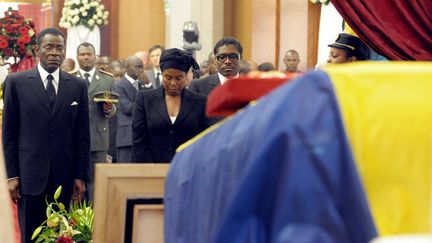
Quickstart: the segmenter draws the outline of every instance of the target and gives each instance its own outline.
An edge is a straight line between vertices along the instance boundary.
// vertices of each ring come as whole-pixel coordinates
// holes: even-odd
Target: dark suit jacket
[[[208,96],[209,93],[216,87],[221,84],[217,73],[212,75],[211,75],[201,78],[202,79],[193,80],[189,86],[188,89],[194,92]]]
[[[38,70],[36,68],[8,76],[5,81],[3,120],[3,139],[7,173],[8,178],[19,177],[21,193],[25,195],[40,195],[46,187],[51,172],[55,184],[61,184],[66,191],[72,191],[73,179],[89,180],[89,173],[90,143],[87,88],[85,81],[64,72],[60,71],[60,78],[56,101],[52,112],[50,107],[45,89]]]
[[[195,80],[192,81],[188,88],[189,90],[203,95],[208,96],[211,91],[218,86],[221,85],[219,78],[217,73],[212,75],[211,75]],[[217,117],[208,117],[209,125],[211,125],[215,124],[224,119],[224,117],[219,116]]]
[[[184,89],[181,95],[181,104],[180,111],[173,125],[168,114],[165,99],[164,88],[162,86],[155,90],[143,91],[139,91],[136,96],[136,104],[133,116],[133,136],[134,148],[137,162],[170,162],[175,153],[175,149],[180,145],[193,137],[209,126],[205,114],[206,97]]]
[[[119,95],[119,99],[117,117],[117,124],[116,147],[133,146],[132,125],[132,115],[135,104],[135,97],[137,90],[130,81],[123,77],[122,79],[116,82],[116,91]],[[139,90],[146,89],[143,81],[139,81]]]
[[[88,89],[90,120],[91,147],[91,151],[108,151],[109,143],[109,117],[113,116],[117,108],[112,109],[112,113],[108,115],[104,113],[100,107],[98,107],[97,103],[93,101],[93,97],[95,93],[102,91],[115,91],[114,83],[114,79],[110,76],[106,74],[102,73],[96,69],[91,81],[90,85]],[[76,76],[82,78],[81,73],[78,71],[73,74]]]

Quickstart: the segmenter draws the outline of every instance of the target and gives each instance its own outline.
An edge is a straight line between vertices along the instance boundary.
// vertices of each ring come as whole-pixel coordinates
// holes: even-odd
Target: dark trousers
[[[86,183],[87,200],[89,201],[93,201],[94,195],[94,190],[95,170],[95,164],[98,163],[106,163],[107,151],[91,151],[91,155],[90,168],[91,178],[90,182]]]
[[[53,196],[56,190],[59,185],[54,185],[53,180],[50,179],[47,184],[45,190],[39,195],[31,196],[33,195],[22,195],[18,203],[18,217],[21,234],[21,242],[26,243],[35,242],[31,241],[31,237],[35,229],[38,227],[47,219],[46,214],[46,210],[47,206],[45,202],[45,198],[47,195],[47,200],[49,203],[54,202]],[[62,185],[62,192],[58,200],[58,201],[63,203],[67,207],[66,211],[69,207],[73,189],[73,182],[71,182],[71,185]]]
[[[134,153],[133,146],[124,146],[122,147],[117,147],[117,163],[134,163],[136,162]]]

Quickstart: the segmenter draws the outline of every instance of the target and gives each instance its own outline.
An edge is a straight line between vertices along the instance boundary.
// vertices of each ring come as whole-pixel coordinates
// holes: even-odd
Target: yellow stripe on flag
[[[333,82],[353,154],[358,167],[378,230],[381,235],[431,232],[432,226],[431,208],[432,204],[432,195],[431,191],[432,175],[432,63],[420,62],[357,62],[357,63],[329,66],[325,68]]]

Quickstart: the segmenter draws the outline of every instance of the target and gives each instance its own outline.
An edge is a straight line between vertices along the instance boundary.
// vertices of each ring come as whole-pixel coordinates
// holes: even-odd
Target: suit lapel
[[[171,124],[171,122],[169,118],[165,100],[164,95],[163,89],[164,88],[160,87],[153,93],[153,95],[150,101],[151,104],[156,111],[163,119],[164,120],[170,124]]]
[[[31,72],[28,76],[29,86],[31,89],[35,94],[49,113],[51,112],[51,109],[44,86],[39,73],[36,68],[34,68],[32,74]]]
[[[64,101],[67,96],[67,90],[69,89],[70,79],[68,76],[64,75],[62,71],[60,71],[60,80],[59,82],[57,95],[55,104],[53,109],[52,116],[56,113],[64,102]]]
[[[220,82],[218,74],[214,74],[214,75],[211,79],[210,85],[211,87],[215,87],[221,85],[221,82]]]
[[[188,90],[184,89],[182,93],[182,97],[181,101],[180,110],[177,118],[174,123],[174,124],[178,124],[188,116],[196,102],[190,94]]]

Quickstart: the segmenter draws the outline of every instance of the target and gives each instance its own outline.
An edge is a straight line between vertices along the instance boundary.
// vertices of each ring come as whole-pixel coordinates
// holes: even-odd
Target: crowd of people
[[[115,162],[120,163],[169,163],[174,156],[176,148],[221,119],[221,117],[210,118],[205,115],[206,98],[214,88],[225,83],[228,79],[244,75],[253,70],[274,71],[274,65],[270,63],[257,64],[243,59],[243,47],[237,39],[230,37],[220,38],[206,60],[200,66],[189,52],[174,48],[165,49],[162,45],[153,45],[148,52],[140,51],[124,59],[111,60],[105,56],[97,57],[92,43],[84,42],[79,45],[76,52],[76,61],[65,57],[65,38],[61,32],[53,28],[48,28],[39,33],[35,50],[39,59],[38,67],[8,76],[4,83],[3,140],[9,189],[13,200],[18,204],[19,219],[23,242],[29,242],[34,229],[45,219],[45,195],[52,195],[59,185],[63,185],[63,192],[58,200],[67,206],[70,199],[79,200],[85,196],[92,201],[93,191],[92,183],[95,163]],[[331,47],[328,63],[336,63],[367,59],[360,39],[342,33]],[[302,75],[298,69],[299,55],[296,50],[288,50],[284,55],[285,72],[290,75]]]

